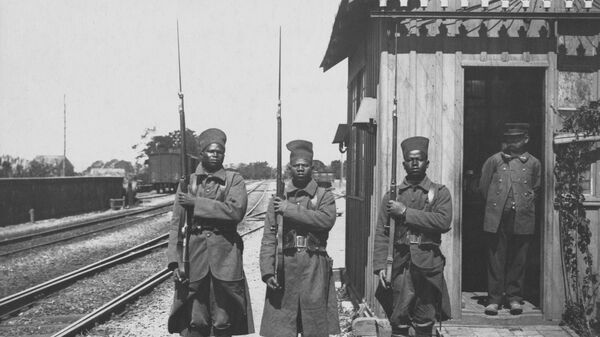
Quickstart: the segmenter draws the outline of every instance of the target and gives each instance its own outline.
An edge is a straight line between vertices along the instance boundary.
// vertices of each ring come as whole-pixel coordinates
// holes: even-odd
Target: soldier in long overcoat
[[[535,203],[541,188],[541,162],[524,149],[529,140],[528,133],[529,125],[525,123],[506,123],[504,133],[504,149],[488,158],[483,166],[480,182],[480,189],[486,202],[483,229],[487,236],[488,244],[488,303],[484,312],[489,315],[496,315],[505,298],[511,314],[517,315],[522,313],[523,287],[527,262],[527,252],[535,230]]]
[[[268,337],[296,337],[300,332],[305,337],[323,337],[340,332],[335,288],[332,273],[332,260],[326,252],[327,239],[336,219],[335,198],[329,190],[318,186],[312,176],[312,143],[302,140],[296,140],[287,144],[290,154],[290,169],[293,179],[285,186],[285,198],[274,197],[269,204],[265,222],[260,257],[260,264],[262,279],[267,285],[266,300],[261,324],[260,335]],[[283,270],[279,271],[283,278],[275,278],[275,257],[277,253],[277,232],[276,213],[283,215]]]
[[[393,336],[408,336],[410,327],[414,328],[417,336],[431,336],[435,321],[450,319],[450,303],[443,272],[445,258],[440,251],[441,235],[449,230],[452,218],[452,207],[450,191],[444,186],[433,182],[425,175],[429,164],[427,153],[429,140],[424,137],[411,137],[401,143],[404,160],[403,165],[407,175],[404,180],[397,188],[397,200],[390,200],[390,192],[384,195],[378,217],[374,246],[374,271],[380,278],[380,287],[376,294],[383,306],[390,321]],[[389,230],[387,226],[390,217],[394,217],[395,223],[394,249],[391,284],[386,283],[386,264],[389,240]],[[391,302],[387,291],[379,290],[391,288]]]
[[[243,242],[237,231],[237,225],[245,215],[247,204],[247,195],[244,180],[238,173],[227,171],[222,167],[225,151],[226,135],[220,129],[209,129],[200,134],[201,162],[190,178],[188,193],[182,193],[179,187],[173,208],[173,215],[170,226],[168,253],[168,267],[173,270],[176,283],[176,292],[168,324],[169,332],[191,337],[242,335],[254,332],[248,289],[243,267]],[[190,229],[189,254],[190,266],[189,275],[182,275],[179,268],[182,267],[182,235],[181,231],[186,215],[186,209],[192,210],[193,217]]]

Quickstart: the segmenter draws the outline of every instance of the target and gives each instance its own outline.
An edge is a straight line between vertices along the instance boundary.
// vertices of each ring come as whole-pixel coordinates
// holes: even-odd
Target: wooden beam
[[[491,19],[508,20],[575,20],[579,21],[584,20],[600,20],[600,12],[529,12],[491,11],[410,11],[387,10],[385,11],[371,11],[370,17],[375,18],[422,19],[476,19],[487,20]]]
[[[577,142],[599,142],[600,140],[600,135],[589,136],[585,136],[585,135],[581,133],[576,136],[576,135],[572,133],[569,133],[565,134],[559,134],[554,136],[554,138],[553,143],[557,145],[570,143]]]

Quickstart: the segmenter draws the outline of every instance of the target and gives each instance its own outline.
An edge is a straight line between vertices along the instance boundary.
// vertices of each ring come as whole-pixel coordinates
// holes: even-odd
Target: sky
[[[329,40],[339,0],[305,0],[301,1],[267,0],[222,1],[110,0],[0,0],[0,154],[32,159],[37,155],[63,154],[64,104],[66,100],[66,155],[78,171],[84,170],[95,161],[116,159],[134,161],[138,153],[131,146],[141,143],[141,136],[146,128],[156,127],[156,135],[162,135],[179,128],[178,99],[177,41],[176,28],[179,20],[182,76],[187,127],[198,133],[207,128],[216,127],[225,131],[228,137],[225,164],[266,161],[274,166],[276,158],[276,135],[278,35],[282,26],[282,109],[283,143],[300,138],[314,142],[315,158],[327,163],[341,158],[337,145],[331,143],[338,124],[346,122],[347,88],[347,66],[345,61],[325,73],[319,67]]]

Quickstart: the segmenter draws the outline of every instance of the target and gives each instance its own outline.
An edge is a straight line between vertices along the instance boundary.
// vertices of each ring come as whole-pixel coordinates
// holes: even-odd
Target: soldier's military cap
[[[215,143],[220,145],[224,147],[227,139],[226,134],[221,130],[217,128],[209,128],[201,133],[198,138],[199,140],[199,146],[201,151],[211,144]]]
[[[308,141],[304,140],[293,140],[286,144],[287,149],[290,151],[290,162],[292,162],[298,158],[303,158],[312,161],[313,157],[313,152],[312,143]]]
[[[505,123],[504,136],[515,136],[527,134],[529,129],[529,124],[527,123]]]
[[[428,149],[429,139],[425,137],[419,136],[414,136],[416,137],[411,137],[404,140],[401,144],[404,159],[407,160],[408,156],[411,151],[418,150],[422,152],[427,156],[428,154]]]

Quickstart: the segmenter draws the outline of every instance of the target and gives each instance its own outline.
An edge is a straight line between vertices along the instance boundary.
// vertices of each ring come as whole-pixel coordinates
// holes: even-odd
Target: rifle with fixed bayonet
[[[278,105],[276,117],[277,121],[277,162],[276,185],[276,196],[280,198],[284,198],[284,187],[282,175],[282,132],[281,109],[281,28],[280,26],[279,35],[279,56],[278,79]],[[277,227],[276,245],[275,264],[275,278],[281,287],[283,284],[283,215],[279,212],[275,214]]]
[[[391,176],[389,200],[395,201],[397,196],[396,182],[397,174],[396,176],[397,164],[397,110],[398,106],[397,97],[397,85],[398,81],[397,74],[397,24],[396,22],[394,33],[394,52],[395,56],[394,61],[394,93],[392,117],[392,153]],[[389,216],[388,219],[389,232],[388,253],[386,261],[386,270],[385,281],[389,284],[391,284],[392,276],[392,269],[394,253],[395,221],[393,217]]]
[[[182,90],[181,69],[179,35],[179,26],[177,22],[177,37],[178,59],[179,89],[178,95],[180,102],[179,107],[180,129],[180,179],[179,183],[180,191],[184,193],[188,193],[189,178],[190,174],[187,162],[186,126],[185,123],[184,100],[184,95]],[[179,275],[183,284],[189,282],[189,271],[190,267],[189,254],[190,226],[192,219],[192,210],[185,208],[184,223],[182,228],[183,242],[182,256],[183,268],[183,275]]]

